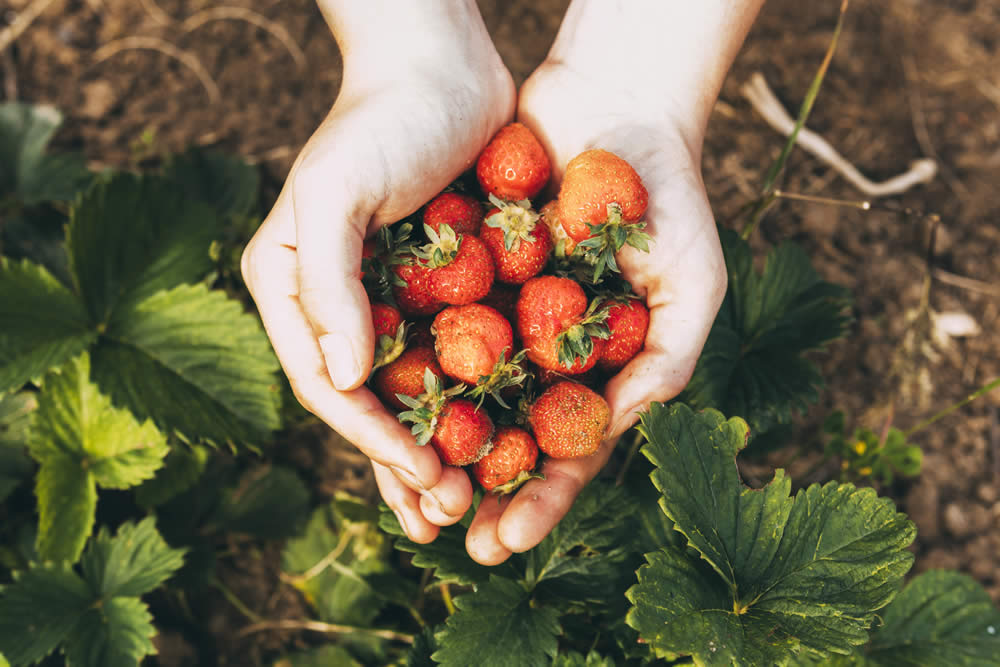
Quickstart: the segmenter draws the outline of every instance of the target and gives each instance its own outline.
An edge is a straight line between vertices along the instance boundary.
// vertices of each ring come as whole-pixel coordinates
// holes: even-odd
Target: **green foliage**
[[[274,662],[272,667],[361,667],[361,663],[356,660],[346,648],[333,644],[330,644],[311,650],[289,654]]]
[[[436,636],[439,647],[432,657],[435,661],[450,665],[479,665],[483,667],[504,667],[511,664],[511,657],[516,655],[518,664],[528,666],[545,666],[556,655],[560,630],[558,611],[550,607],[533,605],[530,591],[518,582],[492,575],[488,581],[478,586],[475,593],[457,598],[456,605],[459,611],[449,618],[444,629]]]
[[[130,487],[150,478],[161,465],[168,450],[165,438],[150,420],[140,423],[129,411],[115,408],[90,380],[90,359],[84,354],[45,377],[37,411],[33,415],[32,428],[28,446],[31,455],[40,465],[36,486],[40,517],[37,548],[41,558],[74,562],[91,530],[97,501],[97,487],[121,489]]]
[[[156,652],[151,640],[155,633],[147,607],[139,598],[167,580],[183,564],[183,551],[169,548],[157,532],[152,518],[136,524],[124,523],[114,538],[103,527],[84,552],[79,573],[66,564],[49,563],[35,564],[27,571],[16,573],[14,582],[0,593],[0,650],[15,667],[36,662],[61,646],[69,664],[85,667],[133,667],[145,656]]]
[[[195,484],[206,468],[210,450],[202,446],[185,446],[174,443],[161,468],[154,477],[145,481],[135,489],[136,500],[142,507],[149,508],[161,505],[188,489]]]
[[[824,423],[823,430],[831,437],[825,447],[827,455],[840,457],[844,479],[857,480],[866,478],[877,479],[886,484],[891,484],[896,474],[912,478],[920,474],[922,463],[922,451],[919,446],[909,443],[905,433],[896,427],[890,427],[885,433],[884,438],[867,428],[858,428],[848,435],[844,413],[835,411]]]
[[[794,411],[803,411],[816,400],[823,381],[816,366],[802,355],[821,348],[845,335],[852,318],[846,313],[851,301],[848,290],[821,280],[803,250],[788,241],[770,252],[762,275],[755,272],[750,246],[730,230],[720,230],[729,278],[727,293],[691,380],[679,399],[697,408],[712,407],[726,414],[743,416],[754,436],[791,420]]]
[[[37,406],[37,400],[34,393],[25,391],[4,396],[0,394],[0,503],[4,500],[16,487],[28,478],[33,470],[33,466],[27,454],[26,446],[29,430],[30,416]]]
[[[669,546],[646,555],[648,564],[638,571],[639,583],[627,592],[633,606],[627,620],[656,649],[695,656],[703,664],[781,664],[800,651],[820,655],[846,652],[850,646],[864,644],[876,611],[891,602],[913,560],[906,548],[916,535],[913,524],[873,491],[835,483],[811,486],[790,497],[790,482],[779,469],[769,485],[756,491],[741,484],[734,459],[749,437],[745,422],[736,418],[726,421],[715,410],[696,414],[681,403],[668,408],[655,404],[643,415],[641,428],[648,441],[642,452],[657,466],[651,478],[662,494],[660,506],[699,557],[693,559],[687,550]]]
[[[81,156],[73,154],[47,155],[46,149],[52,137],[62,122],[62,114],[53,107],[14,102],[0,103],[0,200],[10,197],[26,205],[55,200],[64,201],[71,200],[78,191],[86,187],[91,178]]]
[[[575,652],[562,653],[558,655],[552,663],[552,667],[615,667],[615,662],[609,658],[604,657],[593,651],[585,655]]]

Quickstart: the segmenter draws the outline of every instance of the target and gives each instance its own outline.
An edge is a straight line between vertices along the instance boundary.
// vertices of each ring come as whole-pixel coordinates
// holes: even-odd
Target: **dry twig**
[[[928,158],[914,161],[907,172],[880,183],[876,183],[870,180],[842,156],[821,136],[803,127],[797,136],[796,143],[834,169],[865,194],[871,197],[878,197],[899,194],[918,184],[930,181],[937,171],[937,162]],[[751,78],[742,88],[743,95],[748,99],[753,107],[771,127],[788,137],[794,129],[795,122],[771,90],[762,74],[758,72],[753,74]]]
[[[174,45],[156,37],[140,36],[133,36],[110,42],[99,48],[93,55],[95,62],[101,62],[123,51],[130,50],[154,50],[177,60],[190,69],[196,75],[208,94],[211,102],[216,103],[221,99],[221,94],[217,85],[214,80],[198,58],[191,53],[180,49]]]
[[[303,51],[284,27],[262,15],[249,9],[238,7],[223,6],[204,10],[192,15],[183,22],[182,27],[183,32],[190,32],[209,22],[219,20],[241,20],[252,24],[266,31],[282,43],[300,69],[306,67],[306,57]]]
[[[162,26],[170,25],[173,21],[171,17],[158,6],[154,0],[140,0],[140,2],[147,13],[155,22]]]
[[[282,619],[284,620],[265,621],[244,627],[235,634],[239,638],[258,632],[272,630],[307,630],[327,634],[363,634],[403,643],[412,644],[414,640],[413,635],[382,629],[365,628],[327,623],[309,620]]]
[[[2,30],[0,30],[0,51],[4,50],[18,38],[36,18],[48,8],[55,0],[35,0],[24,9],[17,13],[12,23]]]

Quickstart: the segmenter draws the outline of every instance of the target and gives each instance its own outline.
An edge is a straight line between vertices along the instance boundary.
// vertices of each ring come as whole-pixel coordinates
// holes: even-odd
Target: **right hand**
[[[442,466],[433,448],[416,446],[413,437],[364,385],[372,366],[374,343],[368,297],[360,280],[361,242],[375,231],[414,212],[470,166],[495,132],[514,116],[515,88],[477,15],[471,23],[463,16],[465,23],[439,40],[428,34],[408,45],[394,44],[389,58],[383,41],[361,40],[362,44],[345,49],[345,78],[332,110],[299,155],[275,205],[243,253],[242,272],[280,362],[300,403],[354,444],[371,459],[382,497],[396,514],[409,537],[418,543],[434,540],[440,527],[458,521],[472,503],[472,486],[464,470]]]

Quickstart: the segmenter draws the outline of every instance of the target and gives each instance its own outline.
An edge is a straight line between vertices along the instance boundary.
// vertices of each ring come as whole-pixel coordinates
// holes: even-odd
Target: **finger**
[[[351,171],[344,154],[335,148],[326,152],[316,150],[304,157],[293,177],[292,188],[298,258],[298,293],[304,313],[317,339],[334,385],[340,391],[355,389],[364,382],[371,370],[374,346],[369,300],[360,279],[360,266],[363,240],[373,209],[377,206],[362,185],[346,175]],[[328,146],[330,142],[316,142]]]
[[[577,459],[548,459],[542,469],[545,479],[530,480],[517,493],[498,521],[496,535],[503,546],[513,552],[522,552],[534,547],[545,538],[569,510],[579,493],[604,466],[614,448],[615,440],[606,439],[596,453],[590,456]]]
[[[492,494],[485,494],[469,527],[466,536],[466,548],[471,558],[482,565],[491,566],[503,563],[513,552],[501,543],[497,534],[497,525],[506,508],[514,498],[510,496],[497,497]]]
[[[432,448],[417,446],[411,433],[391,415],[368,389],[361,388],[348,392],[340,392],[332,385],[322,353],[297,297],[296,251],[278,241],[283,235],[282,226],[289,223],[290,209],[286,200],[279,199],[279,203],[247,248],[243,261],[244,277],[256,303],[266,330],[294,392],[303,407],[323,420],[375,461],[398,470],[400,478],[413,488],[421,491],[437,486],[441,477],[441,463]]]
[[[451,525],[460,520],[472,504],[473,490],[468,476],[462,469],[449,466],[444,466],[440,482],[421,496],[420,505],[424,515],[430,522],[440,526]]]
[[[439,533],[439,528],[425,518],[420,508],[420,495],[407,487],[400,482],[390,469],[377,463],[373,462],[374,475],[382,498],[394,513],[408,538],[415,542],[423,544],[433,541]]]

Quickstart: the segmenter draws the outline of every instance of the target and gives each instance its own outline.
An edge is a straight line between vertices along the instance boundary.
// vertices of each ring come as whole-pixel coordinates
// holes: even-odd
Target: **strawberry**
[[[608,316],[606,321],[610,334],[600,358],[597,363],[602,370],[614,373],[622,369],[643,348],[650,319],[649,310],[638,300],[633,298],[622,301],[615,300],[608,304]]]
[[[406,404],[397,396],[401,395],[411,397],[420,395],[424,390],[424,380],[427,373],[439,377],[444,376],[433,349],[428,347],[411,347],[404,350],[396,360],[378,369],[371,378],[376,392],[384,402],[398,409],[406,409]]]
[[[437,427],[430,441],[444,463],[453,466],[461,466],[473,464],[491,451],[494,426],[488,415],[469,400],[455,399],[447,402],[440,414]]]
[[[375,349],[373,365],[373,370],[381,367],[397,359],[405,348],[407,328],[398,309],[390,305],[379,302],[371,303],[371,310],[375,341]]]
[[[530,280],[522,287],[517,304],[517,330],[525,346],[528,359],[543,368],[569,374],[583,373],[593,367],[603,351],[604,340],[608,337],[607,327],[603,323],[607,316],[607,310],[598,308],[597,299],[588,306],[586,296],[580,285],[571,279],[553,276],[540,276]]]
[[[516,304],[520,289],[497,282],[495,282],[489,293],[478,302],[496,309],[509,322],[513,322],[516,317]]]
[[[399,395],[398,397],[409,409],[397,415],[400,422],[412,422],[411,431],[416,439],[416,444],[423,446],[430,443],[438,453],[446,465],[461,466],[473,463],[489,452],[492,445],[493,424],[486,412],[479,409],[470,400],[454,398],[464,390],[464,384],[445,390],[439,376],[434,375],[429,369],[424,372],[423,381],[424,390],[419,396]]]
[[[562,225],[558,212],[558,199],[550,201],[544,205],[540,211],[540,219],[548,229],[552,240],[557,257],[567,257],[573,254],[577,241],[568,235]]]
[[[431,330],[435,337],[435,348],[441,368],[447,375],[475,385],[480,377],[490,375],[498,359],[505,353],[509,359],[512,353],[513,335],[511,324],[498,312],[489,306],[474,303],[461,306],[450,306],[441,311],[434,319]]]
[[[628,162],[613,153],[599,149],[592,149],[579,154],[568,162],[558,196],[558,213],[560,221],[568,236],[578,242],[578,250],[595,260],[595,283],[605,269],[620,273],[614,255],[626,244],[648,252],[649,235],[644,232],[645,223],[640,221],[648,205],[648,194],[638,175]]]
[[[565,380],[550,387],[531,405],[529,416],[529,422],[540,450],[554,458],[574,458],[592,455],[599,449],[609,422],[610,413],[608,405],[601,396],[583,385]]]
[[[440,234],[428,226],[424,226],[431,243],[413,251],[415,255],[422,260],[429,272],[428,284],[430,296],[438,301],[453,305],[465,305],[479,300],[489,292],[494,280],[494,265],[491,255],[481,240],[473,235],[457,235],[448,224],[441,224]]]
[[[431,315],[441,310],[446,305],[435,298],[431,291],[431,274],[429,269],[417,263],[410,264],[399,264],[391,267],[396,279],[392,287],[392,294],[401,311],[409,315]]]
[[[530,201],[524,200],[514,203],[505,203],[490,194],[490,200],[495,205],[486,218],[480,237],[492,256],[496,269],[496,280],[511,284],[522,284],[539,273],[547,263],[552,247],[552,242],[547,226],[538,223],[539,215],[530,208]]]
[[[541,144],[531,131],[523,124],[515,122],[503,127],[493,138],[479,156],[476,167],[476,176],[484,192],[509,201],[519,201],[535,197],[547,183],[551,173],[551,164]]]
[[[429,347],[434,348],[435,340],[431,330],[432,319],[421,318],[414,321],[409,327],[408,335],[409,337],[409,345],[414,346]]]
[[[444,192],[437,196],[428,203],[424,210],[423,217],[423,223],[439,233],[441,224],[447,224],[458,234],[467,234],[478,235],[483,218],[483,208],[475,198],[468,195],[452,192]]]
[[[529,432],[517,427],[505,426],[497,428],[493,438],[493,446],[491,451],[474,464],[472,472],[476,479],[485,490],[492,491],[496,494],[507,494],[512,492],[527,480],[542,475],[532,474],[538,455],[538,446]]]
[[[361,276],[369,293],[376,294],[388,299],[396,287],[405,287],[406,283],[397,270],[400,266],[413,263],[412,248],[414,241],[411,237],[413,227],[408,221],[394,225],[381,227],[374,237],[364,241],[362,247]]]

